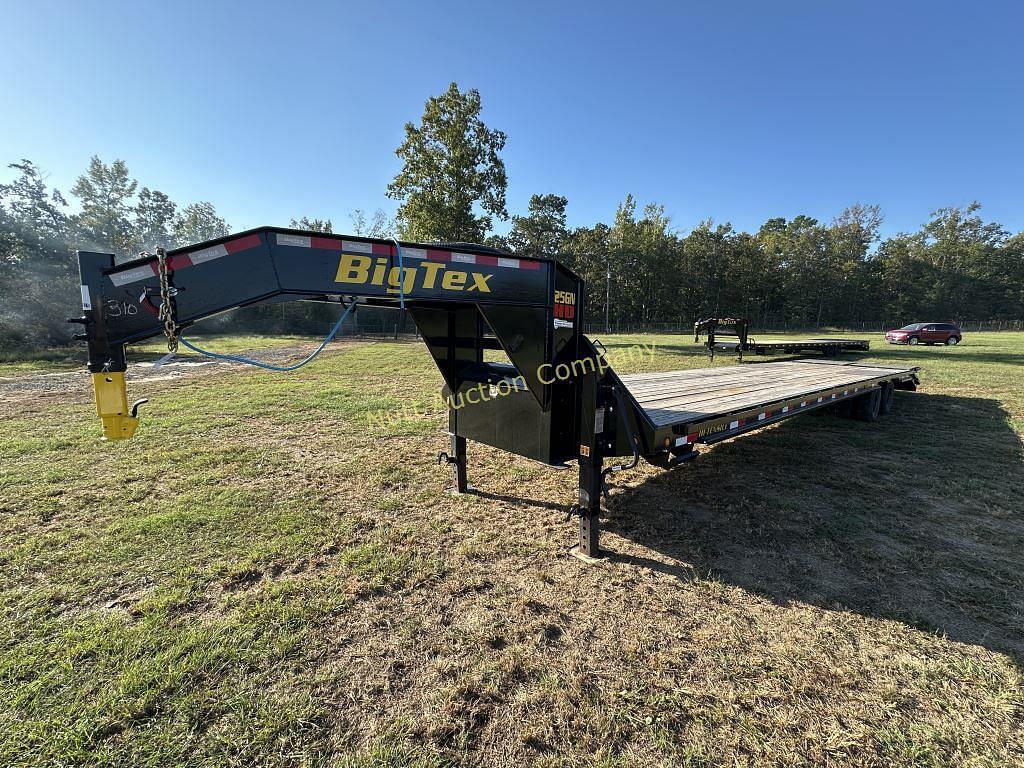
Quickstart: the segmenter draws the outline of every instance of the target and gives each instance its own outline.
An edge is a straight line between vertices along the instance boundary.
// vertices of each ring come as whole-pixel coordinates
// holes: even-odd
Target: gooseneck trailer
[[[718,352],[733,353],[742,361],[744,352],[751,352],[757,355],[780,354],[798,354],[806,352],[820,352],[829,357],[837,356],[840,352],[861,351],[869,351],[870,342],[865,340],[837,338],[783,339],[760,338],[756,339],[749,334],[749,321],[745,318],[709,318],[695,322],[694,327],[694,342],[699,342],[701,333],[707,334],[704,345],[711,359]]]
[[[83,315],[70,321],[83,324],[98,411],[106,439],[130,439],[137,429],[139,401],[129,406],[125,378],[125,345],[164,334],[174,349],[183,330],[203,318],[253,303],[299,300],[341,303],[349,313],[358,305],[404,308],[413,320],[444,382],[451,445],[439,456],[450,465],[455,492],[468,492],[467,440],[476,441],[556,467],[579,463],[579,554],[595,558],[599,553],[599,510],[607,475],[646,460],[664,468],[696,457],[695,444],[715,442],[816,409],[838,404],[855,417],[870,421],[892,408],[893,389],[914,389],[918,369],[802,361],[622,376],[613,370],[602,346],[583,335],[584,281],[555,260],[516,257],[479,246],[462,244],[420,244],[274,228],[259,228],[224,238],[118,264],[112,254],[79,251]],[[509,362],[485,362],[487,350],[503,351]],[[609,467],[605,460],[623,456],[629,460]]]

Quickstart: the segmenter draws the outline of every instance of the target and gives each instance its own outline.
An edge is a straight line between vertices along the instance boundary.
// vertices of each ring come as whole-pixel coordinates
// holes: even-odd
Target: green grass
[[[42,373],[68,370],[67,361],[4,365],[0,375],[25,386],[0,393],[0,693],[0,765],[83,765],[730,765],[1001,766],[1024,763],[1024,621],[1024,463],[1024,334],[971,334],[961,348],[887,347],[875,338],[866,362],[921,365],[921,391],[898,394],[896,413],[872,425],[816,413],[716,446],[697,462],[666,472],[645,465],[615,478],[605,523],[609,559],[590,568],[565,555],[574,531],[558,507],[574,500],[576,478],[476,444],[470,448],[470,480],[487,495],[451,497],[436,453],[447,448],[445,414],[429,403],[441,380],[420,343],[344,343],[300,373],[281,375],[210,365],[178,379],[137,373],[129,395],[151,397],[134,441],[101,444],[85,375],[60,377],[66,389],[34,388]],[[604,338],[610,350],[653,341],[659,351],[630,370],[667,370],[708,365],[699,348],[680,336]],[[291,348],[307,339],[209,339],[217,351]],[[391,423],[367,423],[380,409],[401,409],[411,398],[428,404]],[[155,342],[134,357],[152,359],[162,351]]]

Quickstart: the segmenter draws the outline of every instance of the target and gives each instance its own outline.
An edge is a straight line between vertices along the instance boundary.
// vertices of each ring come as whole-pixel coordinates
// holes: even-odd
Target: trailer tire
[[[887,382],[881,385],[881,391],[879,409],[879,415],[884,416],[892,412],[894,405],[894,392],[895,388],[892,382]]]
[[[853,405],[853,417],[857,420],[868,422],[872,422],[878,419],[881,402],[881,388],[876,388],[870,392],[856,398]]]

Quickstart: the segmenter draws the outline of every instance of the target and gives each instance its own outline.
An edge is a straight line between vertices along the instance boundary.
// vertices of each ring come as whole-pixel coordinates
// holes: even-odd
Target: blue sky
[[[1015,231],[1024,229],[1024,69],[1020,45],[1024,6],[1014,3],[889,2],[495,3],[71,2],[3,0],[4,48],[0,55],[0,145],[3,165],[27,156],[48,171],[50,182],[67,191],[92,154],[125,160],[140,183],[164,190],[180,203],[210,199],[236,230],[264,224],[285,224],[292,216],[331,217],[342,231],[353,208],[394,210],[384,191],[399,166],[394,153],[405,121],[418,119],[426,96],[441,92],[451,80],[481,90],[485,122],[506,132],[509,211],[522,212],[532,192],[567,195],[571,225],[608,221],[626,193],[663,204],[682,232],[708,216],[751,231],[771,216],[807,214],[826,221],[851,202],[879,203],[886,214],[885,232],[916,229],[936,207],[982,201],[984,214]]]

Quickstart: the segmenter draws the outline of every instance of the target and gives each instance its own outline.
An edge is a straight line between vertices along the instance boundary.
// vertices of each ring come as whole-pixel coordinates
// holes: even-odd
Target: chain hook
[[[172,297],[172,291],[169,280],[169,268],[165,248],[157,247],[156,252],[161,301],[158,316],[163,323],[164,333],[167,339],[167,347],[170,354],[176,354],[178,347],[178,337],[179,329],[175,321],[175,308]]]

